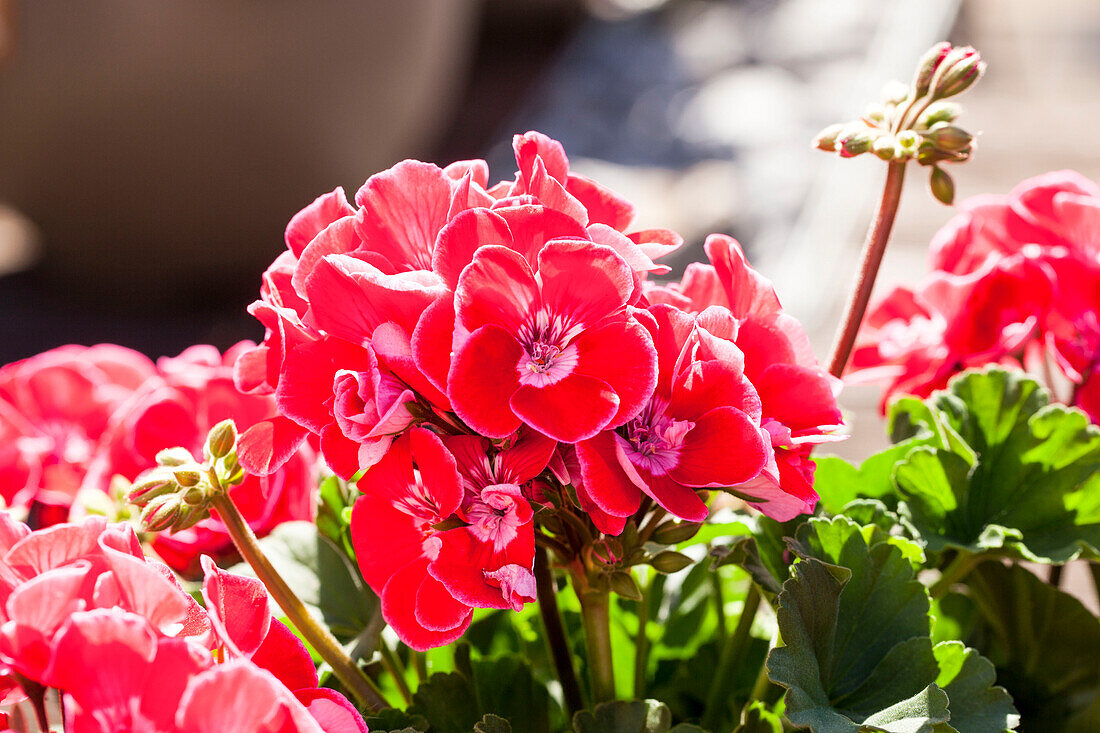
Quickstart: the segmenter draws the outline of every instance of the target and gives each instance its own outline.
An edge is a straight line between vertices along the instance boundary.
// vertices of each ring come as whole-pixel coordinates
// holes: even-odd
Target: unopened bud
[[[202,481],[203,475],[198,469],[187,467],[189,468],[180,468],[174,471],[173,476],[178,484],[182,487],[193,487],[198,485]]]
[[[939,149],[951,152],[963,150],[971,144],[973,137],[966,131],[954,125],[939,123],[924,136]]]
[[[155,498],[175,493],[179,490],[179,486],[171,475],[161,470],[153,470],[143,475],[131,487],[127,494],[127,500],[135,505],[144,506]]]
[[[621,597],[631,600],[638,601],[642,599],[642,595],[631,574],[626,571],[616,571],[610,575],[609,583],[611,590]]]
[[[652,558],[649,563],[654,569],[663,574],[671,574],[683,569],[692,564],[691,558],[681,553],[668,550],[659,553]]]
[[[952,102],[937,102],[932,104],[923,112],[918,121],[918,126],[925,129],[928,129],[941,122],[948,123],[954,122],[961,113],[962,109],[959,104]]]
[[[916,155],[920,149],[922,140],[919,134],[912,130],[903,130],[896,135],[896,141],[904,156],[911,157]]]
[[[171,528],[173,532],[180,531],[191,527],[209,516],[209,512],[208,507],[204,505],[198,506],[184,506],[178,519]]]
[[[178,497],[173,494],[159,497],[149,502],[142,512],[141,517],[141,525],[150,532],[160,532],[170,529],[180,519],[182,508]]]
[[[812,143],[813,147],[829,152],[834,152],[837,139],[846,127],[844,124],[833,124],[823,129],[814,139]]]
[[[919,61],[913,82],[914,99],[921,97],[928,93],[932,80],[941,64],[953,48],[949,42],[942,42],[935,45],[924,54]]]
[[[181,447],[166,448],[157,453],[156,458],[158,465],[170,467],[179,466],[189,463],[194,463],[194,457],[185,449]]]
[[[209,458],[216,459],[227,457],[234,449],[237,439],[237,431],[233,420],[229,419],[220,422],[209,431],[204,450]]]
[[[950,205],[954,202],[955,188],[953,180],[949,174],[940,167],[936,166],[932,170],[930,180],[930,188],[933,195],[937,200],[946,205]]]
[[[858,128],[844,134],[837,140],[836,149],[840,156],[846,158],[858,156],[869,151],[876,136],[867,128]]]
[[[950,57],[944,61],[944,66],[951,64],[936,83],[933,92],[937,99],[942,99],[954,96],[964,91],[980,78],[987,67],[976,50],[970,47],[953,50],[952,57],[957,51],[960,57],[953,62]]]
[[[658,526],[651,537],[654,542],[666,545],[674,545],[688,540],[697,534],[702,526],[701,523],[687,522],[667,522]]]
[[[891,161],[903,157],[903,153],[901,147],[897,142],[895,137],[890,135],[885,135],[875,140],[872,146],[872,152],[881,159],[887,161]]]
[[[880,103],[869,103],[864,111],[863,118],[876,124],[881,123],[885,120],[886,113],[886,109],[884,105]]]
[[[209,499],[208,493],[200,484],[189,488],[180,495],[181,501],[190,506],[202,506],[206,504]]]

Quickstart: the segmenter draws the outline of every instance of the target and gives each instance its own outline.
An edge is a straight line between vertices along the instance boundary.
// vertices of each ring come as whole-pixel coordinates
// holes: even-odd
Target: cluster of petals
[[[383,614],[404,640],[418,649],[445,643],[463,633],[474,607],[515,608],[534,596],[532,480],[544,472],[575,488],[578,503],[600,530],[617,534],[647,496],[679,517],[700,521],[707,512],[700,490],[732,486],[771,515],[787,518],[814,507],[809,447],[839,422],[831,382],[819,371],[797,324],[782,312],[769,285],[746,265],[736,244],[721,238],[737,263],[710,267],[712,292],[694,304],[676,288],[654,288],[648,278],[670,270],[654,261],[683,244],[679,236],[667,230],[632,230],[633,206],[597,183],[573,172],[560,143],[530,131],[513,139],[517,171],[512,178],[491,186],[484,161],[460,161],[444,168],[408,160],[370,178],[349,202],[342,188],[321,196],[294,217],[286,229],[286,250],[268,268],[252,312],[266,328],[264,342],[239,357],[234,378],[242,392],[274,395],[280,413],[241,436],[241,465],[259,475],[274,470],[305,440],[315,441],[330,469],[348,479],[364,471],[351,528],[364,578],[382,596]],[[675,292],[676,304],[650,296]]]
[[[361,717],[340,693],[319,687],[310,655],[289,629],[271,618],[266,592],[259,581],[229,574],[204,557],[203,608],[184,590],[166,565],[144,557],[132,527],[92,517],[35,531],[0,512],[0,701],[11,705],[44,688],[56,688],[63,697],[67,731],[142,731],[159,732],[244,730],[355,733],[366,730]]]
[[[153,362],[135,351],[111,344],[61,347],[0,368],[0,495],[11,509],[23,512],[34,527],[49,526],[81,513],[80,491],[103,495],[118,475],[129,481],[156,465],[157,452],[180,445],[199,457],[209,428],[230,417],[243,429],[263,421],[277,412],[272,396],[242,394],[233,383],[233,366],[239,354],[255,346],[244,341],[223,354],[211,346],[193,346],[177,356]],[[251,476],[231,490],[235,502],[258,535],[264,535],[281,522],[313,517],[314,455],[307,445],[291,453],[280,470],[262,477]],[[235,552],[221,520],[211,518],[173,536],[160,535],[152,543],[162,558],[177,571],[197,576],[201,553],[221,559]]]
[[[1060,396],[1100,421],[1100,264],[1100,186],[1072,171],[1057,171],[1026,180],[1006,195],[982,195],[962,203],[958,214],[934,236],[930,248],[931,273],[916,288],[896,288],[871,311],[852,358],[853,379],[886,381],[884,404],[897,393],[924,396],[941,387],[959,370],[987,363],[1003,363],[1061,375],[1054,381],[1068,383],[1072,391]]]

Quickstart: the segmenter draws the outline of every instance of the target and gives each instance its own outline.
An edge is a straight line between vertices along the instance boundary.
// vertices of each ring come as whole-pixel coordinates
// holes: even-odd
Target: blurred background
[[[974,160],[955,174],[960,199],[981,192],[1005,192],[1025,177],[1067,166],[1100,179],[1100,3],[1090,0],[352,0],[303,4],[292,0],[97,0],[0,0],[0,364],[64,343],[118,342],[158,357],[202,341],[224,346],[263,334],[244,307],[257,296],[262,270],[282,249],[286,220],[317,195],[341,184],[352,194],[369,175],[407,157],[439,162],[485,156],[495,180],[512,176],[511,134],[535,128],[563,141],[575,169],[599,180],[638,204],[639,224],[680,230],[688,244],[672,258],[673,276],[702,255],[702,239],[713,230],[735,235],[810,331],[820,354],[826,352],[885,166],[868,156],[847,162],[810,149],[809,140],[824,124],[853,118],[893,77],[908,80],[919,53],[942,38],[977,46],[990,64],[986,78],[964,97],[964,127],[982,133]],[[928,238],[952,213],[927,194],[927,171],[910,165],[910,181],[878,290],[922,276]],[[847,455],[865,455],[879,439],[875,386],[845,392],[857,437],[840,448]]]

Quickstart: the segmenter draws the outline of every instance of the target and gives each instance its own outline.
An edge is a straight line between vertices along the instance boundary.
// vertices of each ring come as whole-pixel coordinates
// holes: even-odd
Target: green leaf
[[[962,642],[950,641],[936,645],[934,652],[940,671],[935,683],[945,690],[950,700],[950,727],[961,733],[1000,733],[1018,726],[1020,719],[1006,690],[1002,687],[995,686],[996,674],[993,664],[973,649],[969,649]]]
[[[492,714],[486,714],[474,727],[474,733],[512,733],[513,728],[508,720]]]
[[[934,651],[930,636],[929,600],[926,590],[916,578],[915,569],[893,537],[875,525],[859,525],[843,516],[830,519],[812,519],[799,529],[789,547],[801,557],[778,598],[778,623],[785,645],[771,651],[767,664],[771,679],[786,688],[786,715],[795,724],[808,726],[819,733],[854,733],[858,731],[925,732],[947,729],[949,693],[939,683],[965,697],[958,703],[965,719],[995,715],[1005,699],[993,693],[983,696],[992,681],[981,676],[982,664],[978,657],[966,664],[943,650],[944,669]]]
[[[421,684],[413,696],[413,703],[408,712],[419,715],[429,722],[431,732],[436,733],[469,733],[482,717],[471,682],[466,676],[457,672],[432,674],[427,681]]]
[[[1036,382],[1020,373],[993,368],[965,373],[951,382],[950,388],[925,402],[900,401],[894,427],[904,424],[901,435],[914,431],[939,435],[943,439],[911,449],[895,469],[894,478],[903,500],[899,511],[913,523],[930,551],[958,548],[973,552],[991,551],[1046,562],[1065,562],[1083,553],[1096,557],[1100,540],[1100,430],[1081,411],[1049,403],[1049,396]]]
[[[574,716],[573,723],[576,733],[670,733],[672,717],[667,707],[657,700],[608,702],[598,705],[591,711],[581,711]]]
[[[771,711],[762,703],[754,700],[745,710],[742,723],[732,733],[782,733],[783,728],[780,716]]]
[[[429,728],[428,723],[422,716],[410,714],[399,709],[391,708],[380,711],[373,715],[365,716],[364,720],[372,733],[425,733]]]
[[[808,519],[805,515],[783,523],[762,516],[756,519],[756,526],[751,536],[739,537],[727,547],[714,547],[711,553],[717,558],[712,566],[713,570],[726,565],[735,565],[746,571],[767,595],[774,596],[780,592],[782,584],[789,575],[788,567],[792,559],[786,545],[785,538],[794,535],[796,529]]]
[[[259,540],[260,546],[277,571],[314,615],[321,619],[339,641],[346,642],[356,639],[360,656],[368,656],[374,649],[383,625],[378,597],[365,585],[358,570],[330,540],[320,534],[312,522],[294,521],[280,524],[267,536]],[[230,568],[231,572],[256,577],[248,563],[241,563]]]
[[[1024,730],[1053,730],[1077,733],[1100,730],[1100,625],[1100,621],[1075,598],[1047,584],[1020,566],[1006,567],[996,562],[986,562],[973,569],[967,579],[969,594],[978,610],[976,624],[967,641],[989,659],[996,668],[997,679],[1010,693],[1020,713]]]

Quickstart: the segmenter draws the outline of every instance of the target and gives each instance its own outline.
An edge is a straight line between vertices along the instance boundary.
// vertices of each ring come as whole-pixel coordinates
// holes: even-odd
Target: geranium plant
[[[224,354],[204,345],[155,363],[121,346],[64,347],[0,369],[0,622],[0,692],[9,728],[85,731],[312,731],[665,733],[669,731],[982,732],[1100,729],[1100,622],[1080,601],[1018,561],[1051,565],[1096,558],[1100,544],[1100,407],[1100,186],[1069,172],[1039,177],[1005,197],[968,202],[932,243],[932,274],[918,288],[893,291],[864,318],[910,160],[929,167],[932,194],[950,204],[954,185],[943,165],[967,160],[973,143],[951,98],[973,85],[985,68],[975,50],[939,44],[922,59],[911,84],[890,86],[859,120],[823,130],[814,145],[847,158],[865,154],[886,160],[886,182],[828,367],[819,366],[804,330],[732,238],[715,233],[677,283],[660,259],[683,244],[674,231],[633,229],[633,205],[571,169],[561,144],[535,131],[514,137],[515,175],[493,185],[483,160],[439,166],[408,160],[370,178],[350,201],[339,187],[297,213],[250,309],[266,330],[262,344],[242,342]],[[858,465],[811,455],[820,444],[845,438],[838,396],[847,376],[884,380],[891,447]]]

